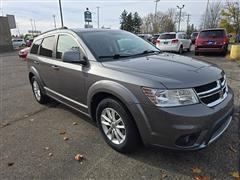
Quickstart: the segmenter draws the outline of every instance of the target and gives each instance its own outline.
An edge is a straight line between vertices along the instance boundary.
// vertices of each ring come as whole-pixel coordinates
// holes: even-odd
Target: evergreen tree
[[[133,31],[135,34],[139,34],[140,32],[140,28],[142,24],[142,20],[140,16],[139,16],[137,12],[135,12],[133,16],[133,23],[132,21],[133,25]]]
[[[127,18],[128,14],[126,10],[124,10],[121,15],[120,18],[120,25],[121,23],[120,29],[125,30],[127,30]]]
[[[130,32],[133,32],[133,17],[131,12],[127,15],[126,27],[125,31],[126,30]]]

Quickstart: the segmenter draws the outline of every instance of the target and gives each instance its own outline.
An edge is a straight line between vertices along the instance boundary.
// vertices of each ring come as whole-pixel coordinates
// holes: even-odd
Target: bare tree
[[[218,27],[220,22],[221,16],[222,7],[221,2],[213,2],[211,3],[210,3],[209,7],[206,11],[205,14],[203,14],[202,18],[201,29],[204,28],[214,28]]]

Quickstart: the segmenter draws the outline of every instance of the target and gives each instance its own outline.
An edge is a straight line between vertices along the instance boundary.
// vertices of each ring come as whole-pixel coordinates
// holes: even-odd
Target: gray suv
[[[35,98],[41,104],[47,103],[50,97],[90,117],[96,122],[105,141],[114,149],[120,152],[127,152],[134,151],[140,144],[156,146],[182,150],[191,150],[203,148],[216,140],[227,128],[231,122],[233,111],[233,91],[228,87],[225,72],[213,65],[198,61],[191,58],[178,55],[160,52],[156,47],[135,35],[125,31],[117,30],[83,29],[69,29],[63,28],[47,32],[35,38],[28,57],[29,78]]]

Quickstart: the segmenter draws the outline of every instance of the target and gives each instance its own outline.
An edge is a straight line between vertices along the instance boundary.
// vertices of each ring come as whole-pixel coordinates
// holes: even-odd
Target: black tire
[[[178,52],[179,54],[183,54],[183,46],[181,45]]]
[[[199,56],[199,52],[196,52],[195,50],[195,56]]]
[[[99,129],[103,137],[107,144],[117,151],[123,153],[128,153],[136,151],[136,150],[140,143],[140,139],[138,131],[136,126],[131,115],[125,107],[120,101],[111,98],[107,98],[103,100],[98,104],[98,106],[96,112],[97,121]],[[111,141],[104,131],[103,127],[104,125],[101,121],[101,116],[105,109],[108,108],[115,110],[122,120],[125,127],[124,131],[125,133],[125,139],[120,144],[116,144]],[[115,136],[116,138],[116,135],[112,135]]]
[[[31,79],[31,82],[33,94],[37,102],[41,104],[45,104],[49,102],[49,97],[43,93],[42,87],[41,85],[35,76],[34,75]],[[38,85],[39,89],[39,96],[38,98],[34,89],[35,83]]]
[[[189,53],[191,50],[191,48],[192,44],[190,44],[190,46],[187,50]]]

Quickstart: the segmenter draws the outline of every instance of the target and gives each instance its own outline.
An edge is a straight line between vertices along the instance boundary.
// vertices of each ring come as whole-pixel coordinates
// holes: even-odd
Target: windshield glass
[[[159,39],[175,39],[176,38],[176,34],[164,34],[160,35]]]
[[[200,33],[199,37],[204,38],[216,38],[223,37],[225,35],[225,31],[223,30],[207,30],[209,31],[204,31],[200,32]]]
[[[99,61],[102,61],[106,59],[115,59],[132,56],[148,54],[149,53],[160,52],[160,50],[155,47],[141,38],[131,33],[125,31],[121,31],[117,30],[118,31],[95,31],[83,32],[79,33],[79,34],[85,43]]]

